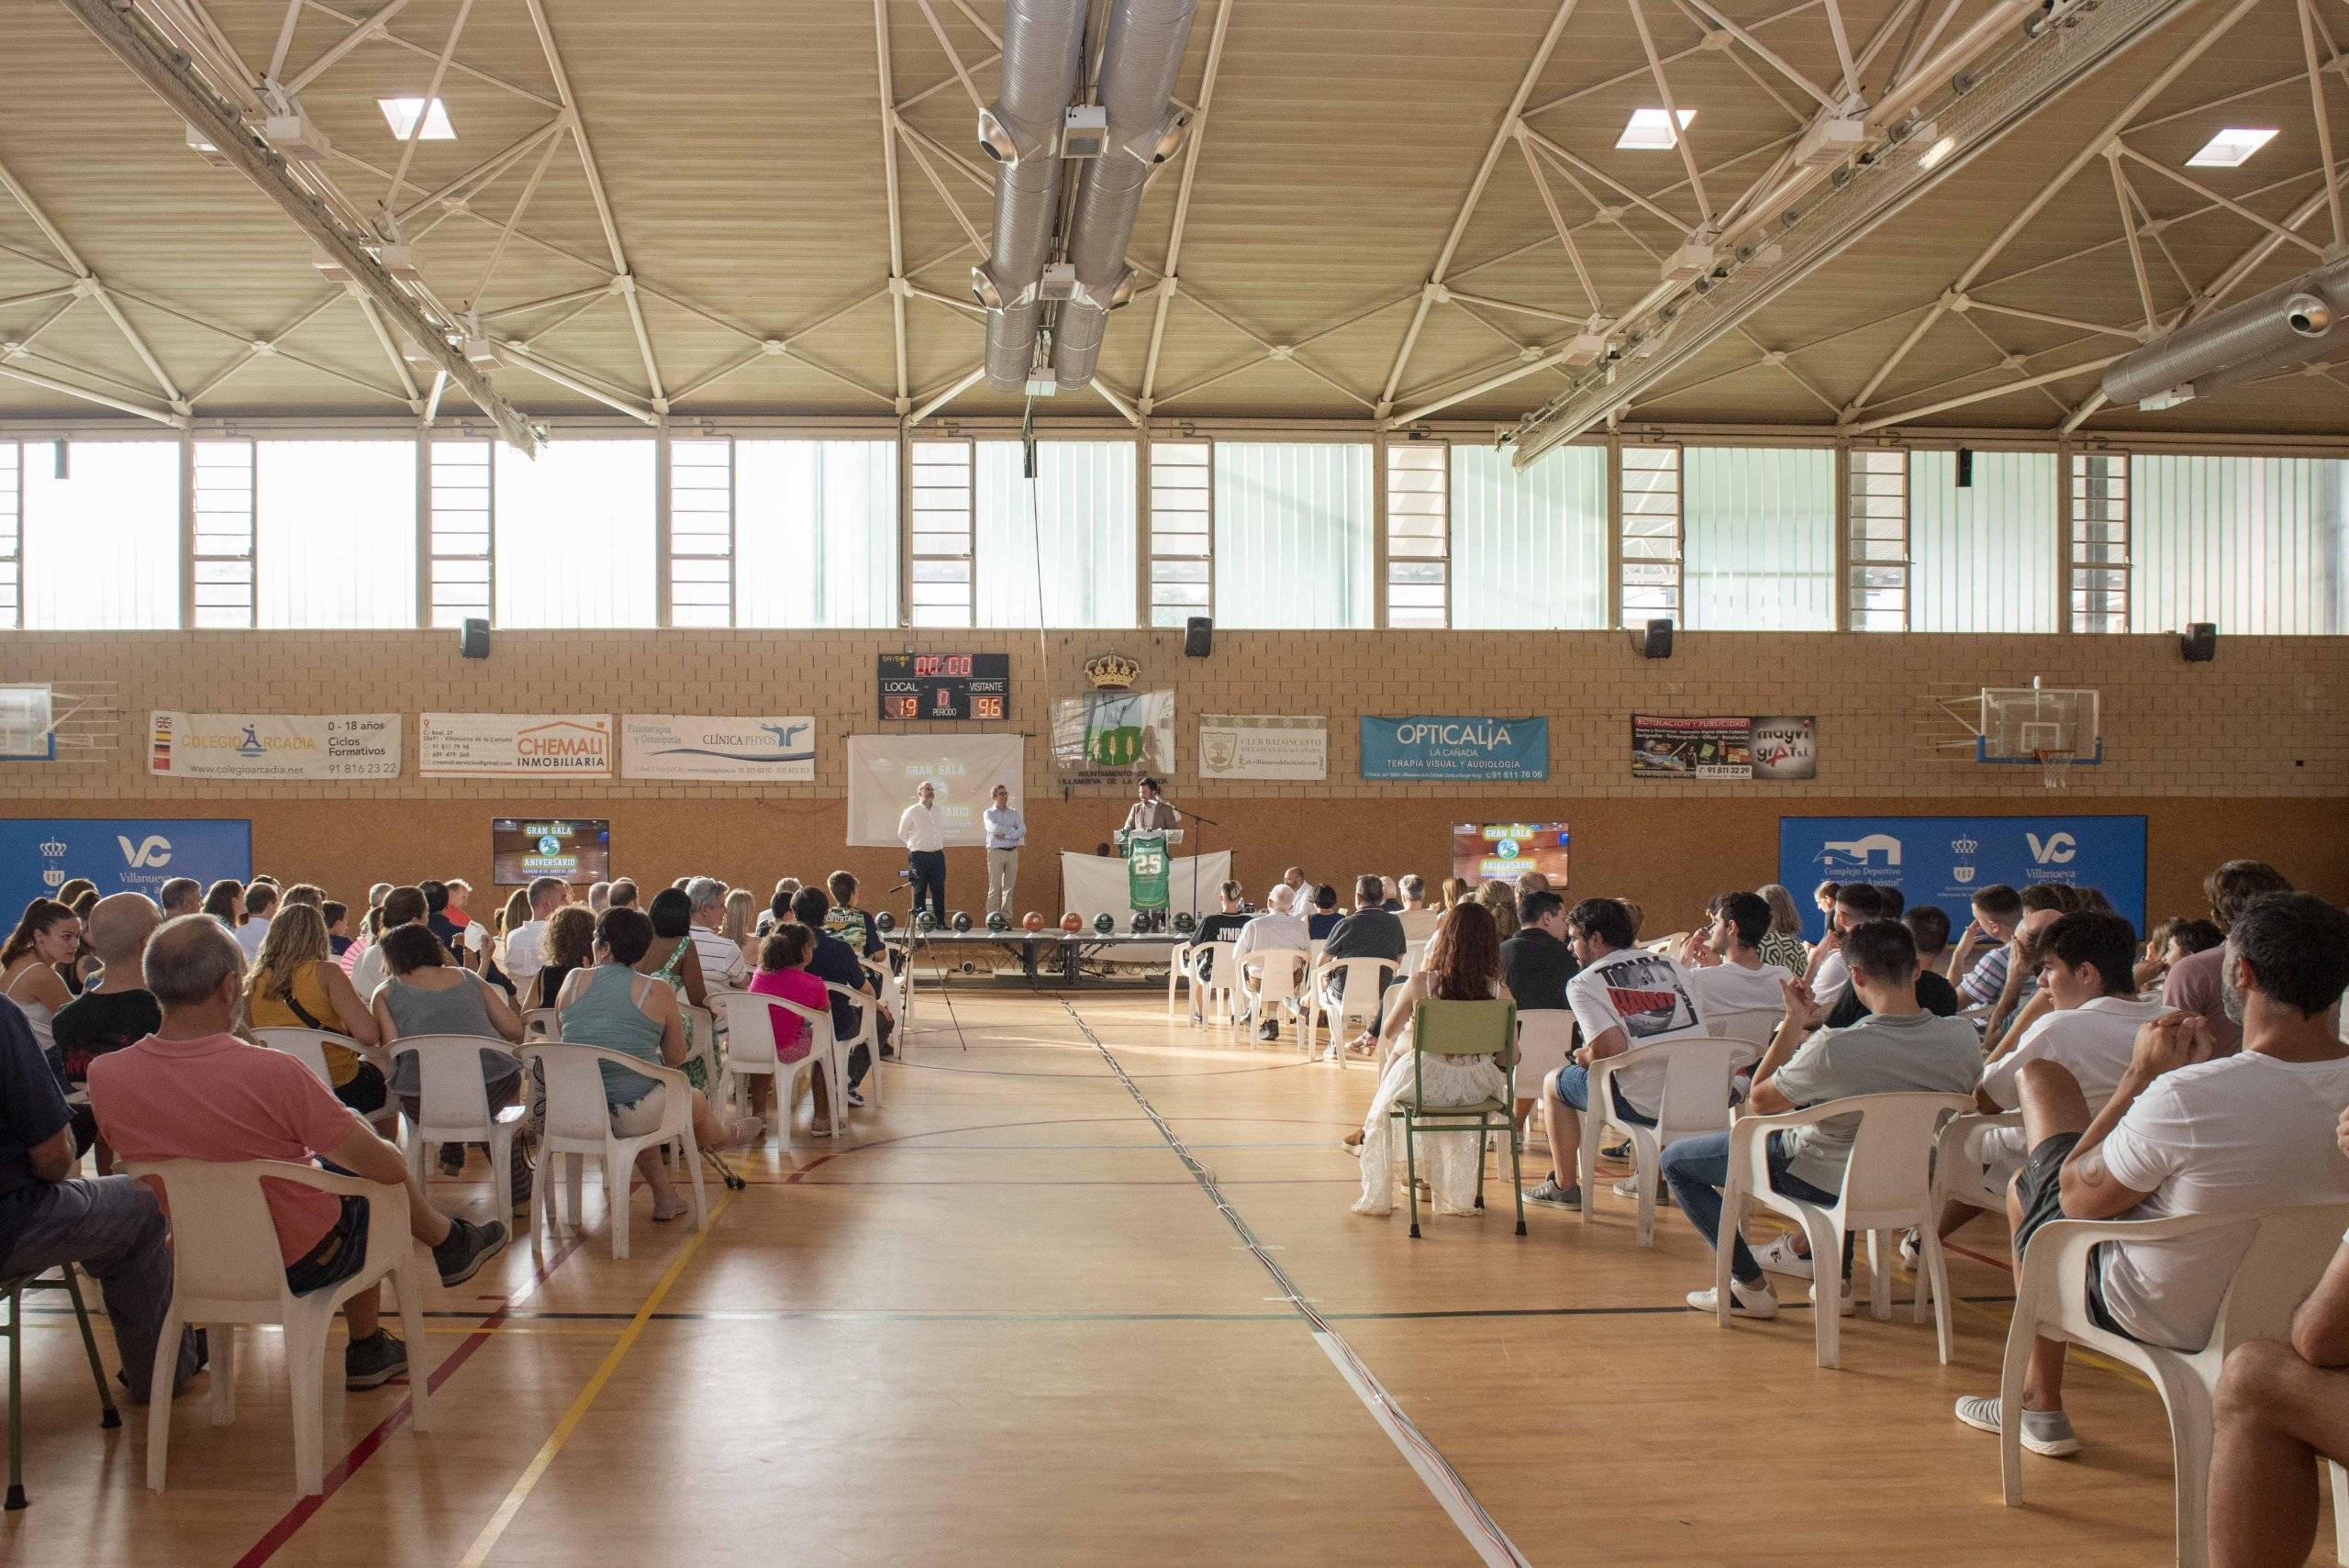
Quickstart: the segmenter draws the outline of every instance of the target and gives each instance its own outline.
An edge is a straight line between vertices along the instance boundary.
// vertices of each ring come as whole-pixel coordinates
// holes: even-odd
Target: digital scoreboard
[[[1006,653],[885,653],[878,655],[877,679],[880,718],[885,721],[960,720],[1006,720],[1009,718],[1009,655]]]

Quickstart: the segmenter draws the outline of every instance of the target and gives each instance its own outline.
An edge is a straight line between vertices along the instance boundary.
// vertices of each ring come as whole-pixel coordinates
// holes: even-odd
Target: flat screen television
[[[610,879],[609,827],[607,819],[495,818],[492,823],[493,881],[499,886],[521,886],[542,875],[560,876],[572,884],[583,885]]]
[[[1569,877],[1569,834],[1566,823],[1490,822],[1457,824],[1453,828],[1453,875],[1475,884],[1493,879],[1513,881],[1528,871],[1538,871],[1548,879],[1553,890],[1564,888]]]

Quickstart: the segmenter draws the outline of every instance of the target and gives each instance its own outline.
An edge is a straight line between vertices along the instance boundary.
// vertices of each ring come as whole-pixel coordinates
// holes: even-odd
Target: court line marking
[[[641,1336],[643,1329],[716,1227],[716,1223],[731,1200],[731,1194],[722,1194],[707,1215],[705,1225],[688,1239],[590,1378],[462,1557],[459,1568],[480,1568],[617,1370]]]
[[[1060,1003],[1179,1159],[1190,1170],[1196,1183],[1256,1258],[1295,1311],[1310,1328],[1313,1337],[1404,1457],[1487,1568],[1531,1568],[1531,1563],[1477,1499],[1458,1473],[1417,1426],[1324,1315],[1305,1297],[1240,1214],[1224,1197],[1214,1176],[1199,1162],[1065,995]]]
[[[320,1494],[301,1497],[236,1562],[235,1568],[262,1568],[382,1448],[392,1433],[410,1418],[412,1401],[406,1397],[324,1474]],[[438,1394],[444,1383],[506,1324],[515,1305],[530,1297],[587,1237],[583,1229],[551,1254],[540,1259],[518,1292],[507,1296],[427,1377],[427,1392]]]

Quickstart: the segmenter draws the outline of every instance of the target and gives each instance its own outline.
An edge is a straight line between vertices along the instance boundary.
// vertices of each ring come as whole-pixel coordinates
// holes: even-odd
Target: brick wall
[[[1207,843],[1235,848],[1242,878],[1259,886],[1292,860],[1330,882],[1360,869],[1442,871],[1454,816],[1561,817],[1573,826],[1576,888],[1631,893],[1675,927],[1703,895],[1774,875],[1778,813],[2140,810],[2151,818],[2155,913],[2191,909],[2207,864],[2230,853],[2262,854],[2336,897],[2349,896],[2349,732],[2336,714],[2349,689],[2349,639],[2226,639],[2215,664],[2184,665],[2172,638],[1685,634],[1670,662],[1643,661],[1620,633],[1218,633],[1212,658],[1187,661],[1167,633],[923,634],[912,646],[1010,652],[1016,730],[1024,732],[1032,849],[1023,868],[1022,902],[1049,909],[1058,891],[1051,848],[1089,850],[1122,814],[1122,791],[1063,794],[1050,783],[1049,699],[1081,688],[1083,662],[1112,649],[1141,662],[1141,684],[1177,692],[1178,764],[1167,790],[1220,819]],[[618,868],[656,883],[696,870],[758,885],[844,863],[870,877],[894,868],[888,851],[844,851],[844,736],[876,730],[874,653],[910,646],[904,632],[497,631],[490,660],[462,661],[450,632],[12,634],[0,643],[0,678],[73,683],[106,692],[119,710],[112,749],[73,762],[0,764],[0,810],[11,815],[250,816],[261,867],[358,895],[368,880],[462,873],[486,884],[488,817],[557,812],[610,817]],[[415,776],[415,714],[425,711],[814,713],[820,753],[813,784],[729,785],[586,781],[529,785]],[[401,712],[410,717],[407,776],[382,784],[243,784],[150,777],[141,744],[148,709]],[[1546,714],[1553,774],[1547,785],[1400,785],[1359,780],[1356,718],[1361,713]],[[1931,699],[2032,678],[2101,691],[2106,764],[2071,770],[2066,795],[2050,797],[2036,769],[1983,767],[1939,743],[1964,737]],[[1632,711],[1680,714],[1813,713],[1819,721],[1819,779],[1777,784],[1632,780],[1627,758]],[[1319,784],[1227,784],[1195,793],[1196,718],[1203,712],[1323,714],[1330,723],[1330,781]],[[952,903],[977,906],[978,852],[954,852]]]

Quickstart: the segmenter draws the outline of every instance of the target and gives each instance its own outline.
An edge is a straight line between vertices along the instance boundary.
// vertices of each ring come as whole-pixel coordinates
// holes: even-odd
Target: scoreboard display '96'
[[[952,720],[1006,720],[1009,718],[1009,655],[1006,653],[883,653],[878,656],[877,680],[880,720],[888,721]]]

